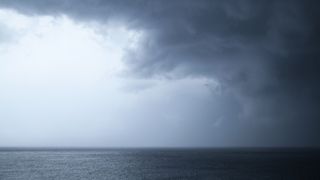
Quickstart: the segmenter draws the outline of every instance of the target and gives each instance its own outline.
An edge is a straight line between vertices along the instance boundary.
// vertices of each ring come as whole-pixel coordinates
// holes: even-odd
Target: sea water
[[[245,180],[254,179],[320,179],[320,153],[316,150],[294,150],[288,149],[284,150],[256,149],[10,149],[0,149],[0,180],[39,180],[54,179],[78,180],[85,179],[94,180],[106,179],[110,180],[127,179],[217,179],[241,179]]]

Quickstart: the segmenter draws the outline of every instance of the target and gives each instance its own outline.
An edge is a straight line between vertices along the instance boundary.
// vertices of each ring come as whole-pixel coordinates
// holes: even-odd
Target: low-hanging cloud
[[[73,0],[27,0],[23,1],[9,0],[1,0],[0,7],[11,8],[29,15],[56,15],[65,14],[79,21],[96,21],[100,23],[108,23],[112,21],[118,21],[124,23],[128,28],[144,32],[137,48],[127,49],[123,60],[129,68],[129,72],[139,78],[146,78],[165,77],[172,80],[187,77],[201,77],[218,82],[222,92],[214,105],[209,103],[204,108],[206,113],[202,115],[198,114],[194,119],[206,119],[197,123],[204,128],[209,124],[216,126],[224,126],[229,137],[236,137],[236,134],[242,134],[242,138],[251,139],[249,144],[260,145],[319,145],[320,127],[320,112],[319,79],[320,75],[319,66],[319,23],[317,19],[320,15],[317,9],[319,4],[315,1],[265,1],[256,1],[252,0],[238,1],[227,0],[173,1],[169,2],[140,0],[116,1],[90,0],[79,1]],[[245,145],[243,141],[238,139],[233,139],[231,145]],[[212,130],[211,138],[217,140],[219,136],[216,131]],[[140,89],[148,86],[144,84],[133,89]],[[207,82],[208,89],[215,84]],[[216,113],[210,113],[213,108]]]

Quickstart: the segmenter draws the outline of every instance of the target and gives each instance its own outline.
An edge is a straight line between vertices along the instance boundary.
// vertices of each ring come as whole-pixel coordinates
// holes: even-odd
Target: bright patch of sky
[[[0,132],[0,145],[5,146],[138,146],[185,145],[188,141],[188,134],[192,136],[193,131],[183,126],[192,127],[190,118],[195,118],[196,114],[201,112],[197,108],[212,102],[212,88],[207,87],[208,82],[218,88],[217,82],[203,78],[185,78],[177,80],[169,80],[165,78],[140,79],[126,75],[126,66],[122,59],[127,49],[135,50],[144,33],[131,30],[118,23],[109,23],[105,25],[92,22],[82,23],[76,22],[66,16],[26,16],[10,10],[1,9],[0,14],[0,117],[1,121]],[[203,135],[197,133],[193,137]],[[197,127],[193,126],[195,133]]]

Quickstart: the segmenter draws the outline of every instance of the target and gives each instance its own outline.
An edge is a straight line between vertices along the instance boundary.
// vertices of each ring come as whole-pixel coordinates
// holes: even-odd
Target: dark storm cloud
[[[270,144],[295,145],[320,145],[317,139],[320,135],[320,114],[319,79],[320,75],[319,66],[319,14],[317,8],[320,4],[315,1],[299,1],[271,0],[217,1],[147,1],[143,0],[113,1],[91,0],[78,1],[74,0],[31,0],[27,1],[1,0],[0,5],[9,8],[13,8],[28,14],[67,14],[74,18],[81,20],[94,20],[102,22],[106,22],[111,19],[116,19],[124,22],[132,29],[145,31],[147,35],[138,51],[128,50],[124,60],[131,68],[134,73],[144,77],[155,75],[169,76],[173,79],[186,76],[205,77],[218,80],[224,88],[225,93],[221,98],[221,113],[225,116],[222,124],[235,133],[241,133],[256,137],[258,145]],[[210,112],[206,120],[211,118]],[[208,106],[207,111],[212,107]]]

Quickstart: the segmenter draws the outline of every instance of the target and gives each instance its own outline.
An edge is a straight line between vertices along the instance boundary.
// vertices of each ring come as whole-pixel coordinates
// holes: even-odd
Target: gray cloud
[[[6,26],[0,23],[0,44],[6,42],[11,41],[9,40],[13,40],[12,39],[11,35],[10,30],[11,32],[10,28],[9,28]]]
[[[27,1],[1,0],[0,5],[7,8],[13,8],[29,15],[46,14],[56,15],[65,14],[82,21],[97,21],[105,24],[110,20],[118,20],[124,22],[132,29],[145,31],[147,35],[140,45],[139,51],[128,50],[124,60],[129,66],[133,74],[141,78],[148,78],[158,76],[163,76],[175,79],[187,76],[204,77],[217,80],[223,88],[223,93],[216,105],[209,104],[203,108],[204,115],[199,115],[203,121],[197,120],[198,125],[205,129],[209,123],[214,124],[216,118],[222,119],[218,126],[224,126],[225,132],[212,131],[211,136],[206,138],[218,139],[219,135],[232,138],[231,145],[245,145],[245,138],[249,139],[248,144],[263,145],[319,145],[320,129],[320,117],[319,76],[319,24],[318,20],[319,14],[317,8],[319,4],[315,1],[256,1],[252,0],[238,1],[172,1],[168,2],[139,0],[133,1],[118,1],[86,0],[81,2],[73,0],[31,0]],[[145,85],[139,85],[136,89],[145,88]]]

